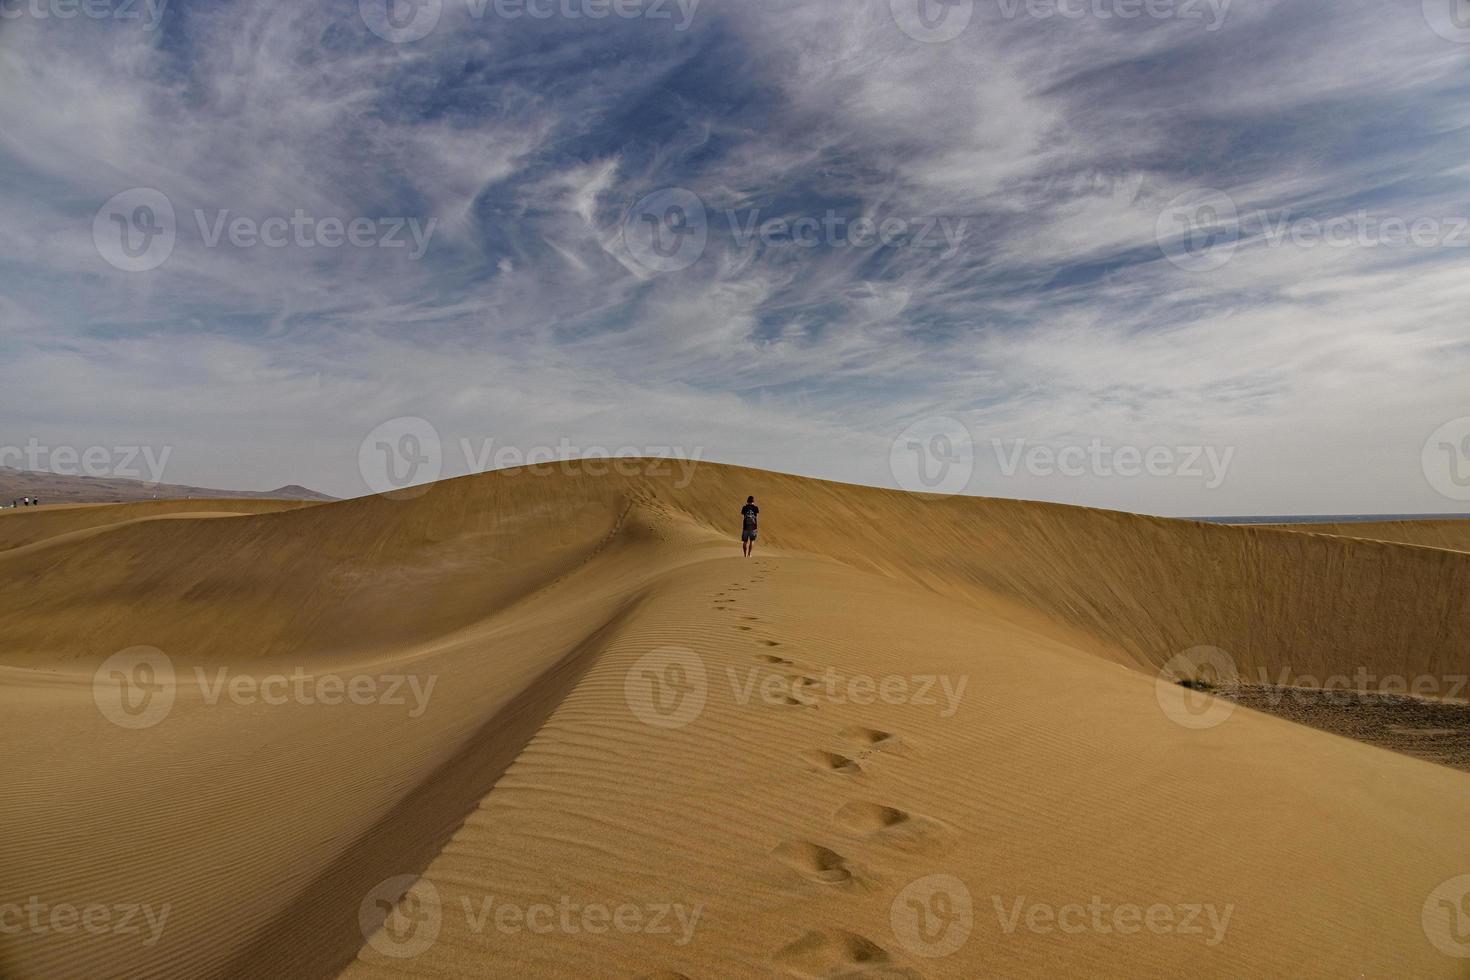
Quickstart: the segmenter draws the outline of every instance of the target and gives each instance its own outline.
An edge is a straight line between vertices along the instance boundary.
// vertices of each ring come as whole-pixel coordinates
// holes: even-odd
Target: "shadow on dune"
[[[424,775],[415,788],[315,876],[311,883],[259,929],[243,953],[227,966],[221,975],[249,980],[262,977],[328,978],[340,975],[365,943],[358,916],[360,902],[379,882],[397,875],[422,874],[564,698],[590,668],[608,640],[641,603],[635,598],[484,724],[448,761]]]

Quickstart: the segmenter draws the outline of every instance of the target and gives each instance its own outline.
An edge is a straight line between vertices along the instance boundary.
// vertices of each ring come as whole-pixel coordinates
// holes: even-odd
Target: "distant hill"
[[[155,484],[131,479],[64,475],[0,467],[0,506],[9,507],[11,501],[27,497],[39,499],[42,504],[135,502],[157,499],[267,499],[329,501],[337,499],[295,484],[268,491],[245,491],[223,490],[171,484]]]

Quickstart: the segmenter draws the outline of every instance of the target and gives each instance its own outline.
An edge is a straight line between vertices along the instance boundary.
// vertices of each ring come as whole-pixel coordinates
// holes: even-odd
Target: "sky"
[[[1168,515],[1464,512],[1470,484],[1470,0],[425,0],[0,0],[0,464],[251,490],[298,482],[341,497],[554,456],[675,455],[918,491],[1041,499]]]

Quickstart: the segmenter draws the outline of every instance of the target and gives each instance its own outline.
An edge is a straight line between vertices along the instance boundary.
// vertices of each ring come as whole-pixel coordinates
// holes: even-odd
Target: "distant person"
[[[741,508],[742,522],[742,532],[741,536],[743,555],[747,557],[751,554],[757,537],[758,519],[759,508],[755,504],[753,496],[748,496],[746,504]]]

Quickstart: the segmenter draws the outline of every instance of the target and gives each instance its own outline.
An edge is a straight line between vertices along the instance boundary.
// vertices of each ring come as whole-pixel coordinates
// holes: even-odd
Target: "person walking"
[[[746,504],[741,508],[742,524],[742,532],[741,536],[743,556],[747,557],[751,555],[757,536],[759,507],[755,504],[753,496],[748,496]]]

